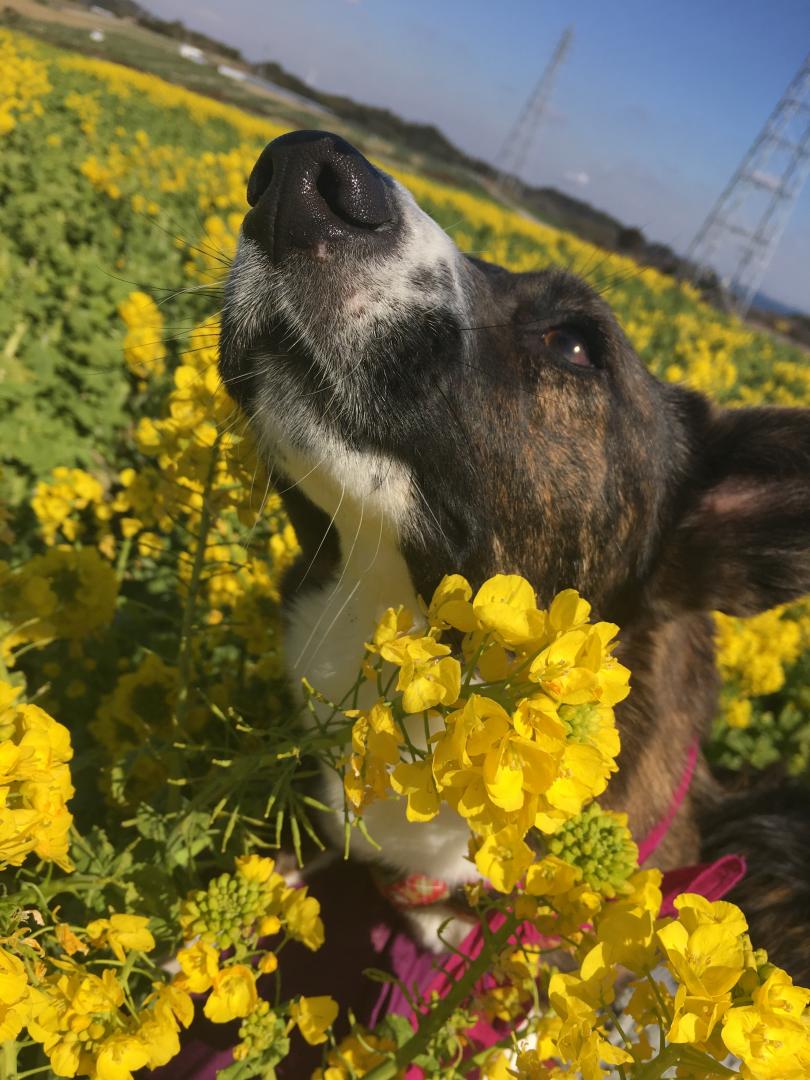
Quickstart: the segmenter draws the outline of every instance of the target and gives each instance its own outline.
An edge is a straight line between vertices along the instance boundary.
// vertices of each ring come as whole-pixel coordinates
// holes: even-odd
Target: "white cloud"
[[[569,171],[564,173],[564,178],[572,184],[579,187],[584,187],[591,183],[591,179],[590,174],[583,170],[578,171]]]

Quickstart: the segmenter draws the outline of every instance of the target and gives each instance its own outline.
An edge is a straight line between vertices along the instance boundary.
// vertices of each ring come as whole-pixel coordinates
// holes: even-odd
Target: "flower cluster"
[[[277,955],[288,939],[300,942],[313,951],[323,945],[324,933],[318,901],[308,895],[306,887],[291,887],[276,870],[273,859],[253,855],[237,858],[234,874],[224,873],[213,879],[206,889],[192,893],[182,905],[179,920],[188,944],[176,955],[181,971],[172,984],[182,992],[207,993],[203,1013],[216,1024],[241,1019],[240,1040],[234,1052],[235,1061],[250,1059],[270,1066],[282,1058],[288,1049],[287,1035],[294,1025],[310,1045],[326,1042],[326,1032],[337,1018],[337,1004],[329,997],[303,997],[274,1009],[258,994],[257,977],[277,971]],[[273,940],[275,952],[266,939]]]
[[[66,803],[74,793],[68,763],[73,755],[69,731],[35,704],[15,704],[19,692],[6,682],[0,681],[0,755],[2,762],[0,773],[0,867],[20,865],[30,852],[45,860],[50,860],[67,870],[71,866],[68,850],[68,836],[72,819]]]
[[[126,987],[113,968],[107,967],[100,976],[71,960],[54,961],[54,971],[35,985],[29,985],[25,1024],[32,1039],[42,1045],[54,1074],[67,1077],[82,1075],[99,1080],[131,1080],[132,1073],[143,1067],[153,1068],[165,1064],[179,1052],[179,1030],[190,1023],[193,1012],[192,1000],[185,992],[158,984],[142,1010],[133,1010],[127,1000]],[[143,932],[131,934],[125,946],[122,941],[123,934],[119,933],[115,939],[122,956],[125,948],[147,951],[155,945],[150,934]]]
[[[38,521],[45,544],[54,545],[59,538],[72,542],[79,539],[81,530],[80,514],[90,508],[100,515],[105,493],[103,486],[95,476],[83,469],[77,468],[58,467],[53,470],[51,481],[41,480],[36,484],[31,504]]]
[[[389,609],[378,626],[369,649],[369,675],[381,687],[392,682],[385,665],[394,665],[398,695],[354,716],[351,754],[343,777],[347,799],[359,815],[371,801],[393,792],[407,797],[407,818],[412,821],[430,821],[443,801],[466,819],[476,839],[477,866],[501,890],[509,893],[531,863],[533,854],[523,839],[531,828],[552,835],[605,789],[620,748],[612,708],[629,693],[629,672],[612,655],[616,627],[605,622],[589,624],[590,606],[571,589],[557,595],[547,610],[540,610],[530,583],[515,575],[498,575],[484,583],[475,595],[466,579],[452,574],[439,584],[427,611],[427,627],[419,629],[409,611]],[[449,628],[462,632],[460,661],[440,638]]]
[[[509,1018],[521,1027],[515,1072],[505,1068],[508,1057],[496,1054],[490,1059],[488,1076],[516,1076],[524,1080],[548,1075],[549,1059],[558,1059],[586,1080],[597,1080],[616,1071],[627,1076],[642,1075],[644,1067],[664,1069],[682,1063],[692,1076],[739,1075],[748,1080],[773,1080],[805,1076],[810,1060],[810,991],[795,986],[784,972],[767,963],[767,957],[752,948],[743,914],[731,903],[707,901],[700,895],[685,893],[676,900],[677,918],[659,918],[661,873],[640,870],[629,879],[620,897],[593,910],[578,947],[576,971],[549,971],[548,996],[552,1011],[538,1023],[519,1015]],[[729,1052],[743,1063],[739,1074],[720,1064]],[[549,907],[564,906],[564,892],[545,898]],[[623,1001],[621,1025],[612,1018],[619,994]],[[521,1048],[520,1040],[530,1037],[536,1049]]]
[[[4,30],[0,30],[0,138],[11,131],[18,122],[27,118],[41,116],[43,109],[42,98],[52,90],[47,67],[21,40]]]
[[[13,651],[22,644],[46,642],[55,639],[79,640],[97,633],[109,624],[113,617],[118,591],[118,584],[114,571],[95,548],[75,548],[59,545],[30,560],[16,571],[0,563],[0,614],[12,628],[3,645],[7,663],[13,663]]]
[[[140,379],[145,380],[162,375],[165,369],[165,347],[162,340],[163,319],[153,299],[147,294],[139,290],[132,293],[119,304],[119,313],[128,330],[124,340],[124,359],[131,372]]]

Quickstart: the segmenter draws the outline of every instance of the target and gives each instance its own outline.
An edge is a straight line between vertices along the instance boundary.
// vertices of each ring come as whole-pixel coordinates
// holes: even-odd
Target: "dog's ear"
[[[718,610],[731,615],[749,615],[810,593],[810,408],[707,409],[696,428],[691,467],[673,525],[664,537],[663,548],[652,583],[654,598],[669,607],[684,610]]]

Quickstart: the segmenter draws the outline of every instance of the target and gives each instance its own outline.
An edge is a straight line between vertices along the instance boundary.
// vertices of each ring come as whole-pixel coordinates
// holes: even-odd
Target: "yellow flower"
[[[266,952],[259,961],[257,966],[259,971],[263,974],[268,974],[277,970],[278,966],[278,960],[276,954],[270,952]]]
[[[570,725],[563,722],[560,718],[557,704],[545,694],[535,694],[520,701],[512,715],[512,722],[518,734],[525,738],[534,740],[538,745],[551,754],[560,754]]]
[[[74,792],[67,762],[73,757],[69,731],[36,705],[13,704],[16,692],[0,679],[0,864],[20,865],[31,851],[43,859],[52,860],[66,870],[73,868],[68,856],[69,836],[72,817],[65,804]]]
[[[481,1067],[480,1074],[481,1080],[510,1080],[515,1075],[510,1071],[511,1055],[504,1051],[496,1051],[485,1060]],[[523,1055],[519,1055],[517,1063],[519,1077],[525,1078],[532,1076],[525,1068],[521,1070],[520,1059]]]
[[[528,582],[520,576],[499,574],[491,578],[481,586],[472,603],[473,610],[480,626],[486,631],[494,633],[501,643],[511,648],[524,649],[542,638],[546,630],[546,614],[538,611],[534,591]]]
[[[498,832],[485,838],[475,855],[475,862],[478,869],[492,884],[494,888],[503,893],[510,893],[525,875],[534,858],[533,852],[525,843],[519,829],[515,826],[507,826]]]
[[[508,811],[521,810],[529,795],[543,794],[553,783],[556,771],[556,759],[531,740],[523,738],[510,729],[494,742],[484,757],[482,775],[488,796],[496,806]]]
[[[2,585],[10,618],[14,623],[29,623],[21,633],[20,640],[38,642],[59,638],[79,640],[96,633],[111,622],[114,613],[119,585],[115,572],[95,548],[85,547],[80,549],[58,546],[29,560],[20,571],[10,576]]]
[[[752,708],[751,701],[746,698],[735,698],[727,703],[723,710],[723,716],[729,727],[741,729],[746,728],[750,725],[752,716]]]
[[[525,890],[529,895],[537,897],[554,897],[568,892],[581,876],[581,870],[554,855],[549,855],[529,868],[526,878]]]
[[[307,889],[303,887],[290,890],[283,903],[283,920],[290,935],[314,952],[324,943],[324,929],[320,914],[320,906],[316,898],[307,895]]]
[[[508,713],[496,701],[473,693],[462,708],[446,718],[446,731],[438,737],[434,751],[433,770],[437,785],[444,798],[479,831],[512,821],[508,815],[520,812],[525,831],[533,822],[536,810],[536,796],[547,789],[555,777],[557,760],[563,744],[546,737],[536,738],[534,730],[524,720],[522,728],[530,737],[518,733]]]
[[[95,1064],[95,1077],[99,1080],[132,1080],[132,1072],[148,1064],[151,1054],[142,1039],[135,1035],[121,1033],[113,1035],[102,1043]]]
[[[154,991],[147,999],[147,1003],[154,1002],[154,1011],[159,1014],[169,1014],[187,1028],[191,1023],[194,1015],[194,1006],[189,992],[175,982],[170,983],[153,983]]]
[[[80,513],[90,506],[98,507],[104,497],[104,489],[99,481],[83,469],[58,467],[52,471],[52,481],[38,481],[30,504],[37,517],[46,544],[53,545],[60,531],[67,540],[74,541],[80,534]]]
[[[704,1043],[710,1038],[717,1024],[727,1011],[731,1003],[729,996],[711,997],[690,994],[683,984],[677,988],[674,1000],[674,1013],[671,1025],[667,1033],[667,1039],[673,1043]]]
[[[755,990],[752,996],[754,1005],[763,1012],[777,1012],[796,1017],[802,1017],[810,1002],[810,989],[794,985],[790,976],[783,970],[776,968],[770,972],[765,982]]]
[[[729,934],[739,936],[747,931],[748,925],[743,912],[735,905],[726,901],[710,901],[701,895],[693,893],[683,893],[675,898],[674,905],[679,914],[679,920],[690,933],[702,926],[716,925],[724,928]]]
[[[370,651],[381,652],[383,646],[393,642],[413,627],[413,617],[409,609],[401,606],[395,609],[389,607],[379,621],[373,637],[373,645],[368,646]]]
[[[459,574],[445,576],[435,590],[428,609],[428,619],[431,626],[441,629],[451,627],[466,632],[472,632],[481,628],[471,603],[472,589],[467,580]]]
[[[585,953],[578,974],[553,973],[549,986],[550,1001],[553,994],[574,995],[595,1011],[612,1003],[615,996],[614,986],[617,972],[604,943],[599,942]]]
[[[670,969],[689,994],[697,999],[723,999],[738,981],[744,970],[745,958],[743,946],[739,936],[722,924],[704,923],[696,926],[691,933],[681,921],[673,921],[658,931],[658,938],[665,951]]]
[[[249,881],[254,881],[264,884],[270,881],[275,872],[275,863],[272,858],[252,854],[235,858],[235,867],[237,874]]]
[[[218,953],[213,947],[205,942],[198,940],[193,944],[186,947],[177,954],[177,960],[184,975],[178,977],[178,982],[182,989],[186,989],[192,993],[202,993],[209,989],[218,971]]]
[[[386,1053],[396,1049],[396,1045],[392,1039],[376,1035],[355,1024],[351,1034],[341,1040],[337,1047],[327,1053],[327,1064],[325,1069],[318,1069],[312,1075],[311,1080],[348,1080],[365,1075],[384,1060]]]
[[[586,623],[590,615],[591,607],[589,603],[580,597],[577,591],[572,589],[562,591],[555,596],[548,611],[548,628],[557,634],[561,634],[573,629],[577,629]]]
[[[403,665],[396,689],[403,690],[402,704],[406,713],[415,713],[429,710],[440,704],[453,705],[459,697],[461,678],[461,668],[458,660],[449,656],[433,661]]]
[[[394,768],[390,778],[391,787],[398,793],[407,796],[407,804],[406,815],[409,821],[429,821],[439,812],[439,798],[433,776],[431,760],[428,758],[421,762],[401,763]]]
[[[586,802],[602,793],[607,786],[608,776],[618,768],[613,759],[607,758],[596,748],[570,741],[564,749],[558,775],[544,795],[552,810],[548,816],[539,814],[535,823],[541,830],[554,832],[559,823],[560,815],[570,817],[580,812]],[[555,816],[555,810],[561,813]]]
[[[402,733],[394,719],[390,706],[383,702],[377,702],[371,709],[358,715],[356,709],[348,712],[349,716],[357,715],[352,731],[352,752],[344,776],[344,789],[349,800],[355,810],[360,811],[373,801],[388,796],[389,781],[388,767],[400,761],[400,746],[404,741]]]
[[[105,1060],[111,1077],[129,1079],[127,1060],[133,1057],[132,1044],[123,1041],[124,1037],[136,1036],[122,1008],[125,993],[113,970],[106,968],[100,979],[71,961],[61,961],[57,972],[41,982],[32,996],[28,1026],[29,1033],[34,1040],[43,1044],[53,1070],[57,1075],[72,1076],[78,1073],[96,1077],[96,1065],[102,1049],[110,1038],[115,1039]],[[144,1065],[148,1059],[148,1054],[139,1061]]]
[[[379,759],[385,764],[393,764],[399,760],[399,749],[403,739],[402,733],[393,716],[390,706],[381,701],[376,703],[366,712],[360,714],[353,727],[352,736],[353,750],[358,754],[366,754]]]
[[[159,1003],[156,1007],[139,1014],[139,1025],[137,1029],[137,1036],[148,1052],[148,1067],[157,1068],[167,1063],[180,1052],[180,1043],[175,1011]],[[185,994],[192,1017],[193,1015],[193,1005],[189,996]],[[184,1024],[188,1026],[191,1018]]]
[[[326,1031],[334,1022],[338,1014],[338,1005],[331,997],[325,996],[309,997],[302,997],[291,1006],[290,1015],[291,1019],[298,1027],[305,1040],[311,1045],[317,1045],[326,1041]]]
[[[139,290],[133,292],[118,305],[118,311],[127,328],[124,344],[124,358],[131,372],[139,378],[144,379],[161,375],[165,369],[164,359],[166,352],[162,339],[163,319],[153,299],[145,293]]]
[[[236,964],[220,970],[213,976],[213,987],[204,1007],[204,1013],[213,1022],[224,1023],[237,1018],[247,1016],[257,1004],[258,997],[254,975],[250,968],[242,964]]]
[[[128,914],[113,914],[107,919],[97,919],[88,924],[87,932],[92,944],[97,946],[103,943],[109,946],[118,960],[124,961],[126,952],[133,951],[150,952],[155,946],[155,940],[148,928],[149,918]]]
[[[113,691],[102,699],[96,718],[91,724],[92,733],[100,739],[111,753],[120,753],[122,749],[140,747],[165,717],[173,714],[177,698],[178,674],[176,669],[168,665],[154,653],[147,653],[134,670],[122,675],[118,680]]]
[[[754,1080],[801,1080],[810,1074],[810,1016],[806,1011],[810,998],[810,990],[794,986],[789,976],[776,968],[752,995],[752,1004],[731,1008],[725,1015],[721,1037],[727,1049],[744,1062],[743,1075]]]
[[[20,958],[0,947],[0,1042],[15,1039],[27,1019],[27,1009],[26,1005],[29,992],[29,986],[25,967]]]
[[[78,952],[87,953],[87,946],[73,931],[66,923],[58,923],[55,927],[55,936],[58,943],[64,952],[71,956]]]
[[[609,975],[604,972],[601,955],[597,953],[590,978],[584,981],[573,975],[553,974],[549,984],[549,1001],[562,1022],[556,1041],[559,1055],[578,1069],[584,1080],[602,1080],[605,1074],[601,1064],[631,1064],[633,1060],[628,1052],[609,1043],[599,1031],[599,1017],[590,1001],[600,1001],[605,993],[609,998],[612,992]]]
[[[630,903],[617,900],[602,909],[597,926],[597,937],[604,945],[613,964],[621,965],[638,974],[646,974],[658,965],[658,953],[655,932],[657,911],[644,910]]]

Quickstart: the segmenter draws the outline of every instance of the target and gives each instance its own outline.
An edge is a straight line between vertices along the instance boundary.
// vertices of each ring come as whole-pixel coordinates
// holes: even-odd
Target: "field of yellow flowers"
[[[627,673],[610,656],[609,634],[576,594],[564,593],[542,614],[527,583],[494,579],[474,595],[462,578],[447,578],[432,601],[428,636],[393,611],[377,630],[359,679],[378,679],[382,703],[366,716],[351,713],[352,687],[327,724],[305,735],[295,729],[277,642],[278,581],[297,544],[242,425],[216,377],[218,298],[244,210],[245,180],[261,147],[284,129],[133,70],[61,52],[0,30],[0,867],[0,1080],[41,1074],[128,1080],[134,1071],[171,1061],[197,1005],[214,1022],[241,1021],[227,1080],[271,1075],[295,1038],[324,1048],[322,1078],[399,1076],[405,1062],[417,1062],[426,1076],[614,1076],[652,1080],[674,1065],[692,1077],[738,1075],[719,1062],[731,1051],[749,1078],[810,1076],[808,998],[751,945],[738,909],[685,895],[674,918],[658,921],[660,874],[636,869],[636,849],[621,819],[590,801],[604,790],[619,750],[611,708],[626,692]],[[276,958],[289,940],[317,950],[326,935],[315,898],[288,884],[269,855],[282,843],[304,859],[320,845],[308,779],[320,759],[342,771],[347,795],[347,840],[370,800],[405,797],[413,820],[472,804],[449,764],[462,739],[474,773],[498,739],[513,741],[524,753],[522,779],[482,781],[469,822],[476,863],[494,891],[478,897],[487,945],[442,1003],[426,1003],[422,1023],[335,1036],[336,1004],[324,997],[285,999]],[[690,289],[472,195],[416,176],[399,176],[463,248],[519,270],[563,262],[605,290],[641,356],[658,375],[699,387],[724,403],[810,404],[810,369],[805,356],[705,307]],[[799,604],[745,621],[716,617],[724,692],[709,753],[719,768],[755,771],[781,760],[798,776],[810,766],[810,608]],[[563,690],[551,712],[526,685],[496,706],[469,668],[488,654],[493,674],[508,651],[537,687],[547,687],[550,657],[575,657],[581,685],[594,688],[587,738],[570,717]],[[507,1022],[511,1033],[493,1048],[478,1052],[467,1037],[470,1004],[484,961],[501,983],[475,1006]],[[547,966],[543,941],[515,949],[516,910],[542,933],[565,936],[574,971],[564,975]],[[402,717],[427,708],[443,717],[446,733],[427,756],[403,745]],[[633,973],[629,1010],[637,1029],[613,1040],[609,1014],[618,963]],[[426,700],[416,658],[441,666],[440,697]],[[532,823],[555,838],[537,863],[523,838]],[[530,1014],[540,977],[553,1007],[545,1018]],[[449,625],[466,633],[461,654],[440,641]],[[546,742],[541,761],[530,734],[542,711]],[[256,986],[272,975],[277,989],[263,999]],[[491,743],[469,734],[485,720]],[[517,1045],[533,1033],[537,1049]]]

